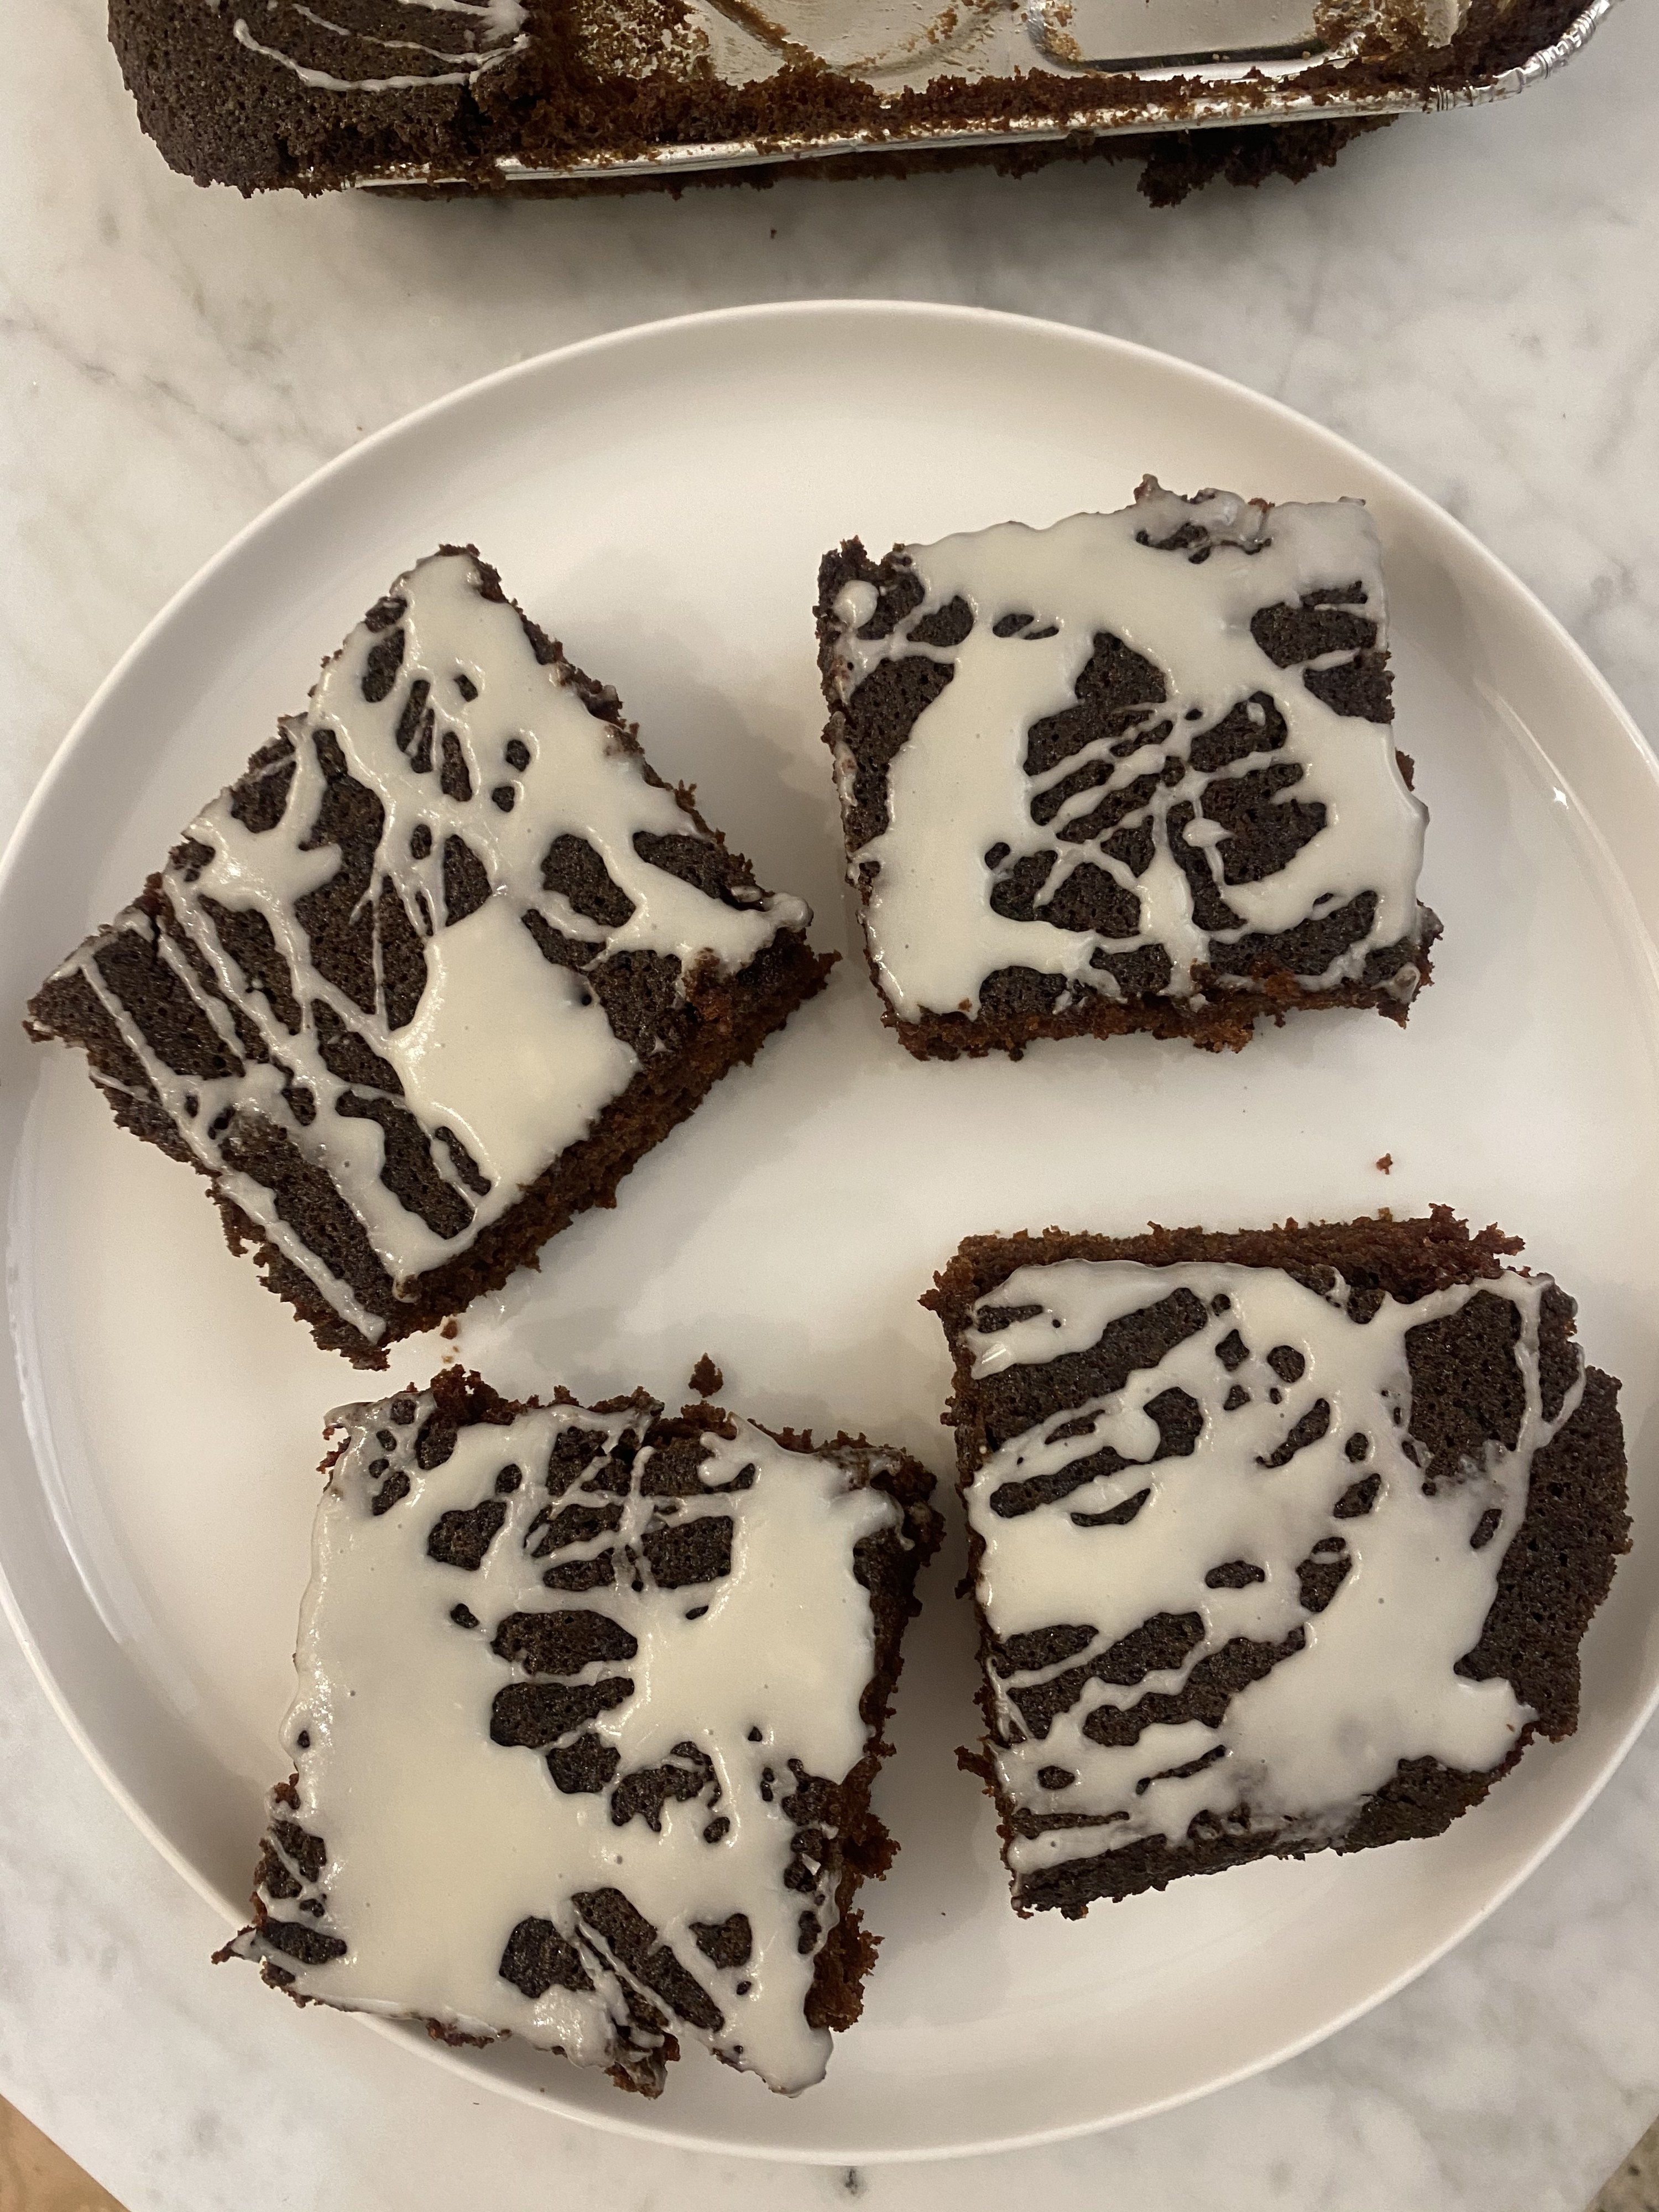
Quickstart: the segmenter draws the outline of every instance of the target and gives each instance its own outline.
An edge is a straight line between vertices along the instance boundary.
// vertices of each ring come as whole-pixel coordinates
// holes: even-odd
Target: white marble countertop
[[[1590,652],[1650,734],[1659,726],[1659,9],[1632,0],[1568,74],[1512,106],[1400,123],[1301,188],[1211,189],[1174,211],[1150,210],[1123,170],[1065,167],[1018,184],[987,174],[583,204],[430,205],[204,192],[170,174],[138,134],[93,0],[0,0],[9,23],[1,335],[7,484],[0,835],[91,690],[143,623],[235,529],[358,435],[487,370],[574,339],[657,316],[766,298],[843,295],[978,302],[1116,331],[1217,368],[1346,433],[1454,511],[1522,576]],[[1366,2021],[1276,2072],[1165,2118],[1055,2149],[951,2164],[848,2172],[745,2165],[622,2141],[491,2098],[340,2017],[313,2015],[302,2037],[251,1978],[209,1973],[216,1919],[128,1824],[74,1749],[8,1638],[0,1644],[0,2087],[137,2212],[282,2207],[306,2212],[657,2204],[988,2208],[1011,2201],[1082,2208],[1577,2212],[1659,2108],[1659,1734],[1653,1730],[1555,1856],[1460,1950]]]

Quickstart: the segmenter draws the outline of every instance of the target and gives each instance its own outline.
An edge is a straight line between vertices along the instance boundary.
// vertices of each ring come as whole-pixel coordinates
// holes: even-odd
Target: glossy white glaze
[[[1325,990],[1355,981],[1379,948],[1414,945],[1422,927],[1415,894],[1427,811],[1401,775],[1391,726],[1339,714],[1305,685],[1302,666],[1277,667],[1250,631],[1256,611],[1331,592],[1387,647],[1380,544],[1367,511],[1355,500],[1265,508],[1219,491],[1182,500],[1147,481],[1133,506],[1111,514],[1080,514],[1041,531],[1014,521],[902,551],[925,595],[885,636],[864,636],[876,606],[873,586],[854,583],[837,606],[836,688],[843,702],[882,664],[921,655],[951,670],[951,679],[919,715],[887,771],[888,826],[851,855],[867,942],[882,991],[898,1018],[977,1010],[987,975],[1018,966],[1066,978],[1069,991],[1126,995],[1106,960],[1155,947],[1169,956],[1168,996],[1203,1000],[1192,972],[1216,945],[1286,932],[1370,892],[1376,900],[1370,925],[1335,958],[1297,981]],[[1226,881],[1228,830],[1206,807],[1231,780],[1293,763],[1302,772],[1273,801],[1322,806],[1324,823],[1284,865],[1256,880]],[[1153,665],[1140,708],[1085,744],[1027,767],[1031,726],[1076,705],[1079,680],[1103,635],[1119,640]],[[1054,925],[1046,913],[1076,871],[1101,870],[1139,905],[1139,925],[1115,934]],[[1013,919],[992,906],[996,886],[1023,858],[1051,857],[1033,920]],[[1239,713],[1262,732],[1262,745],[1206,770],[1191,755],[1209,730]],[[1174,848],[1177,838],[1200,854],[1234,926],[1206,928]],[[916,629],[959,600],[972,612],[972,629],[954,647],[918,641]],[[845,740],[836,745],[838,783],[848,804],[857,764]],[[1118,835],[1145,827],[1151,848],[1139,859],[1111,848]],[[1407,999],[1418,985],[1416,966],[1403,954],[1391,983]],[[1085,820],[1105,803],[1112,817],[1098,832]],[[1314,662],[1316,671],[1349,659],[1352,649]],[[1222,979],[1218,988],[1249,990],[1248,978]],[[1268,732],[1267,699],[1286,726]]]
[[[969,1333],[979,1377],[1091,1349],[1110,1324],[1164,1301],[1179,1301],[1181,1340],[1113,1395],[1054,1411],[988,1456],[969,1492],[969,1522],[986,1546],[977,1573],[981,1606],[999,1643],[1059,1625],[1087,1625],[1063,1658],[1000,1677],[994,1757],[1005,1790],[1036,1814],[1084,1815],[1089,1822],[1014,1838],[1008,1860],[1017,1875],[1158,1836],[1178,1841],[1200,1811],[1225,1818],[1247,1808],[1252,1826],[1314,1843],[1339,1831],[1402,1760],[1431,1757],[1466,1772],[1499,1765],[1533,1715],[1501,1677],[1474,1682],[1454,1670],[1480,1639],[1505,1552],[1525,1510],[1530,1462],[1577,1406],[1582,1375],[1547,1419],[1538,1382],[1539,1307],[1550,1279],[1511,1272],[1351,1318],[1346,1284],[1322,1295],[1279,1270],[1209,1262],[1158,1267],[1075,1260],[1018,1269],[994,1295],[985,1331]],[[1513,1352],[1525,1401],[1515,1439],[1437,1481],[1425,1480],[1427,1449],[1413,1439],[1407,1334],[1458,1312],[1477,1294],[1510,1301],[1519,1319]],[[1083,1668],[1155,1616],[1192,1614],[1203,1628],[1180,1665],[1103,1690],[1079,1677],[1074,1700],[1047,1724],[1023,1717],[1015,1692]],[[1114,1742],[1111,1712],[1182,1690],[1199,1665],[1238,1638],[1280,1650],[1276,1663],[1233,1696],[1218,1725],[1200,1719],[1145,1725],[1133,1743]],[[1202,1417],[1191,1452],[1159,1458],[1160,1431],[1148,1404],[1182,1391]],[[1055,1475],[1109,1449],[1106,1468],[1036,1506],[1007,1486]],[[1320,1559],[1346,1571],[1323,1609],[1309,1608],[1297,1568]],[[1231,1565],[1251,1573],[1235,1588],[1206,1578]]]
[[[364,45],[385,52],[386,67],[370,76],[346,76],[301,61],[282,47],[258,39],[245,15],[234,16],[232,33],[241,46],[289,72],[310,90],[370,94],[439,86],[465,86],[524,46],[524,0],[402,0],[410,11],[407,36],[395,36],[339,21],[339,14],[350,12],[349,2],[324,13],[289,0],[292,14],[300,19],[304,35],[337,40],[343,50]],[[453,52],[428,44],[434,29],[459,33],[464,51]],[[398,59],[416,55],[439,67],[397,69]],[[447,15],[460,20],[452,25],[433,24],[422,19]],[[267,0],[267,19],[277,15],[277,0]],[[204,0],[216,13],[222,10],[224,0]]]

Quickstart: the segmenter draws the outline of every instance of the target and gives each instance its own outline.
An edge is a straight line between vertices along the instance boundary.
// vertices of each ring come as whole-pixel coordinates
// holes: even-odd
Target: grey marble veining
[[[1352,436],[1467,521],[1583,642],[1650,733],[1659,725],[1659,9],[1631,0],[1569,74],[1515,106],[1399,124],[1300,189],[1211,190],[1170,212],[1147,209],[1121,170],[1063,168],[1018,184],[984,175],[580,204],[426,206],[354,198],[241,200],[173,178],[138,136],[93,0],[5,0],[11,94],[0,164],[4,578],[0,833],[10,829],[58,738],[139,628],[232,532],[353,439],[479,374],[556,344],[658,315],[769,298],[843,295],[980,302],[1115,331],[1224,371]],[[214,1974],[203,1962],[224,1931],[137,1833],[81,1760],[9,1639],[0,1641],[0,2087],[137,2212],[383,2212],[464,2206],[770,2207],[969,2212],[1012,2203],[1143,2212],[1224,2202],[1236,2212],[1577,2212],[1659,2106],[1659,1738],[1650,1735],[1560,1851],[1462,1948],[1405,1993],[1316,2052],[1196,2106],[1109,2136],[1021,2156],[857,2173],[749,2166],[629,2143],[477,2094],[347,2020],[313,2013],[302,2035],[247,1974]]]

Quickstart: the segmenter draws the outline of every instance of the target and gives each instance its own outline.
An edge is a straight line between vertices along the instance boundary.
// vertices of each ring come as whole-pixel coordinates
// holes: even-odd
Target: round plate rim
[[[1529,587],[1456,518],[1371,453],[1307,415],[1218,372],[1135,341],[1045,318],[969,305],[890,299],[832,298],[751,303],[634,324],[534,355],[453,388],[351,444],[262,509],[178,588],[118,658],[56,749],[0,855],[0,928],[3,928],[22,859],[70,761],[106,706],[168,629],[252,542],[332,481],[380,449],[505,388],[608,351],[641,349],[715,326],[832,320],[906,319],[1006,331],[1127,362],[1260,411],[1366,471],[1423,527],[1450,544],[1460,562],[1478,570],[1592,690],[1659,796],[1659,763],[1619,696],[1577,641]],[[555,2117],[653,2145],[788,2165],[909,2165],[1012,2152],[1080,2139],[1170,2112],[1268,2071],[1332,2037],[1414,1982],[1484,1923],[1540,1865],[1598,1798],[1659,1706],[1659,1680],[1568,1811],[1462,1923],[1390,1979],[1330,2018],[1200,2085],[1189,2085],[1122,2112],[960,2142],[844,2147],[831,2154],[644,2124],[618,2112],[580,2109],[514,2081],[481,2074],[468,2058],[397,2021],[351,2014],[371,2032],[412,2048],[459,2078]],[[134,1826],[199,1898],[234,1927],[243,1913],[139,1806],[82,1723],[33,1633],[0,1547],[0,1608],[55,1714],[93,1771]],[[19,1395],[15,1359],[8,1373],[8,1395]]]

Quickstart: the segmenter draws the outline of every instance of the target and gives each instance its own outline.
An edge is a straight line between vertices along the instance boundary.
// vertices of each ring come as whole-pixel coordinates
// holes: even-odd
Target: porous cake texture
[[[265,1279],[328,1346],[362,1366],[385,1366],[388,1347],[499,1285],[581,1209],[612,1203],[619,1179],[821,984],[831,961],[807,945],[808,907],[756,884],[752,869],[648,763],[614,692],[586,677],[503,595],[497,574],[471,550],[446,547],[400,577],[325,666],[310,702],[196,819],[136,901],[74,951],[29,1004],[30,1033],[78,1044],[120,1123],[207,1177],[234,1250],[250,1247]]]
[[[1299,1008],[1369,1007],[1404,1023],[1440,925],[1416,897],[1427,813],[1395,747],[1381,551],[1374,524],[1358,501],[1271,506],[1216,490],[1182,499],[1145,479],[1131,507],[1034,529],[1017,521],[872,558],[855,538],[823,558],[818,584],[820,661],[848,863],[883,1018],[917,1057],[1020,1051],[1034,1039],[1143,1030],[1212,1048],[1243,1046],[1257,1021]]]
[[[941,1316],[955,1359],[954,1421],[980,1626],[985,1744],[975,1760],[996,1802],[1016,1909],[1066,1913],[1263,1856],[1352,1850],[1442,1832],[1513,1767],[1534,1737],[1565,1738],[1577,1723],[1580,1643],[1628,1540],[1618,1382],[1584,1363],[1573,1339],[1575,1306],[1549,1278],[1505,1264],[1517,1241],[1436,1210],[1427,1218],[1222,1234],[1163,1230],[1130,1239],[1066,1233],[969,1239],[925,1301]]]
[[[860,1881],[884,1871],[896,1848],[870,1808],[916,1574],[939,1540],[930,1476],[906,1455],[844,1437],[821,1446],[698,1403],[672,1417],[643,1392],[601,1404],[506,1402],[477,1378],[451,1370],[428,1389],[337,1412],[297,1648],[298,1692],[283,1730],[293,1774],[274,1790],[249,1927],[222,1952],[259,1962],[267,1982],[300,2000],[420,2019],[445,2040],[485,2042],[511,2033],[653,2096],[688,2032],[730,2064],[792,2094],[822,2078],[835,2030],[856,2020],[875,1948],[853,1902]]]

